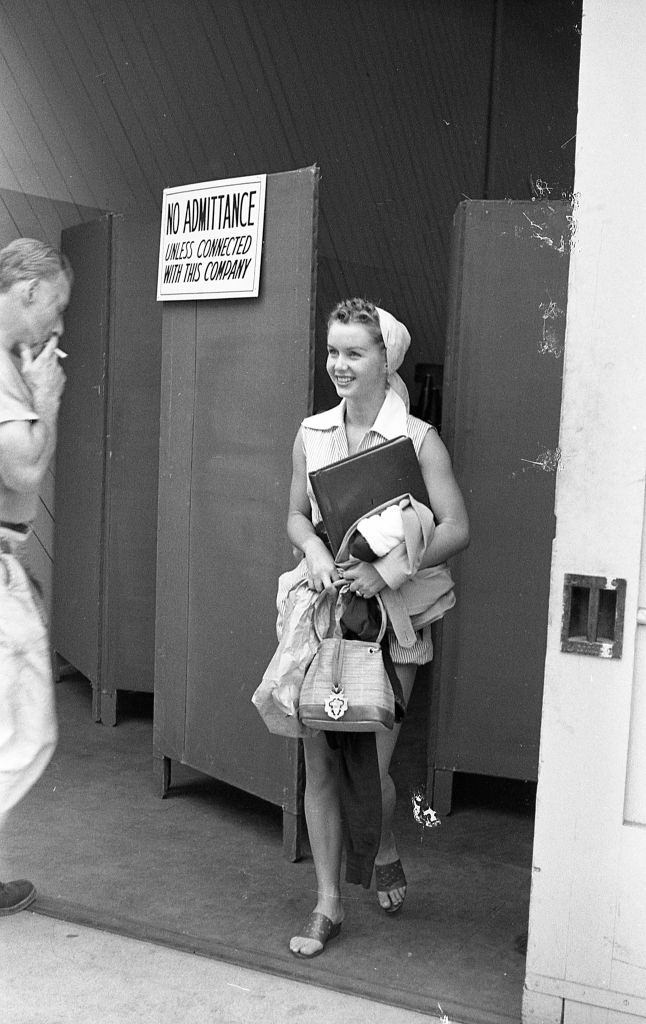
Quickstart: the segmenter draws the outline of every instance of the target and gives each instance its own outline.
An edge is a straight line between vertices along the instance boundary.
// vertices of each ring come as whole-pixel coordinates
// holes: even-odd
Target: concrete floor
[[[298,961],[286,950],[289,936],[311,908],[314,875],[310,856],[293,865],[283,859],[280,810],[178,765],[168,800],[159,800],[151,769],[151,702],[125,701],[115,730],[91,722],[89,685],[82,678],[65,680],[57,688],[61,738],[46,773],[10,817],[0,848],[0,878],[30,877],[40,894],[31,911],[0,921],[0,935],[12,958],[0,957],[0,1018],[0,1024],[66,1024],[140,1020],[164,1024],[159,1005],[172,1007],[172,1024],[196,1021],[314,1021],[338,1012],[347,1021],[400,1021],[447,1018],[454,1024],[518,1024],[524,973],[524,947],[530,879],[533,812],[531,787],[520,786],[510,799],[493,781],[468,779],[468,790],[456,785],[454,813],[423,837],[413,822],[406,790],[419,775],[420,743],[415,730],[403,731],[393,769],[400,792],[397,831],[411,889],[404,912],[393,919],[379,911],[374,893],[354,887],[346,892],[348,914],[342,937],[314,961]],[[15,1000],[3,1014],[2,998]],[[11,970],[9,990],[1,984]]]
[[[430,1021],[428,1016],[306,984],[52,919],[26,911],[1,920],[0,931],[1,958],[0,1019],[4,1024],[336,1024],[413,1024]]]

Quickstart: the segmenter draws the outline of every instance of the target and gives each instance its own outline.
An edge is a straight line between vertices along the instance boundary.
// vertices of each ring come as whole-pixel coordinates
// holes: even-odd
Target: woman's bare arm
[[[307,471],[301,431],[300,428],[293,445],[292,462],[293,466],[287,526],[287,531],[290,541],[303,552],[307,561],[309,585],[319,592],[323,590],[334,591],[333,581],[340,578],[332,555],[321,538],[316,535],[311,519],[310,501],[307,492]]]
[[[469,525],[468,516],[463,498],[454,475],[449,454],[443,442],[435,431],[431,430],[426,435],[419,454],[420,465],[429,496],[431,508],[435,517],[436,527],[431,541],[427,548],[421,564],[422,569],[445,561],[467,547],[469,543]]]

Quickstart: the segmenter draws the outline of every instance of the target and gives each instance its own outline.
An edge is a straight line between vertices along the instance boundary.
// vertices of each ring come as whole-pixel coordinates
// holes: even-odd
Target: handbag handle
[[[313,608],[313,624],[314,632],[318,641],[334,636],[337,624],[337,608],[339,595],[344,589],[348,589],[348,584],[342,580],[337,580],[334,585],[338,588],[336,600],[332,601],[330,596],[326,591],[322,591],[318,596]],[[325,636],[321,636],[317,624],[317,618],[319,609],[326,599],[330,600],[329,623]],[[385,634],[387,625],[387,615],[383,600],[378,592],[375,596],[379,607],[381,619],[378,635],[372,643],[381,644]]]
[[[337,595],[333,601],[329,592],[323,590],[318,594],[312,609],[312,622],[315,636],[319,644],[325,637],[332,637],[336,629],[336,613],[338,597],[341,587],[345,585],[343,580],[337,580],[333,582],[337,590]],[[327,600],[329,603],[329,623],[324,635],[325,636],[321,636],[317,623],[319,610]]]

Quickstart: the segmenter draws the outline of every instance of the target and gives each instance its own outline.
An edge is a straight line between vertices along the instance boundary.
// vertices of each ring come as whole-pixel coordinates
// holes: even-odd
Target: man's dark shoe
[[[36,897],[37,894],[34,886],[29,880],[20,880],[4,883],[0,883],[0,916],[10,915],[24,909],[30,905]]]

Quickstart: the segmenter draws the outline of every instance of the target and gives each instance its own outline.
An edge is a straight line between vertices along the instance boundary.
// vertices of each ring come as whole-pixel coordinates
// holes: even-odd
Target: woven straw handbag
[[[395,705],[392,687],[384,666],[381,645],[385,633],[387,618],[381,598],[377,595],[381,616],[381,624],[376,641],[348,640],[334,634],[337,630],[337,618],[335,606],[331,607],[330,622],[327,636],[323,637],[305,676],[300,695],[298,713],[301,723],[311,728],[327,731],[371,732],[392,729],[395,719]]]

